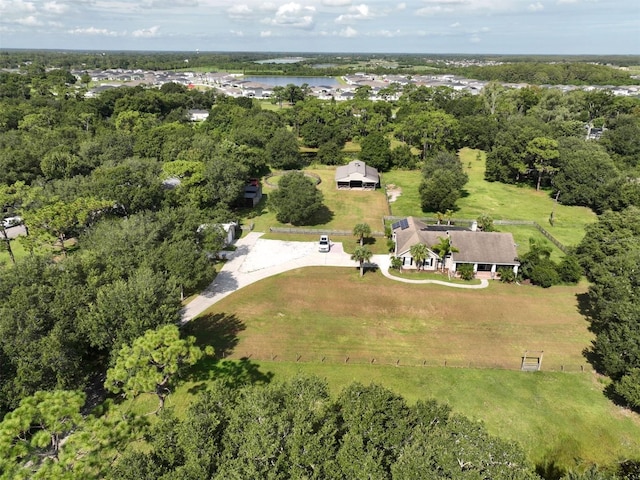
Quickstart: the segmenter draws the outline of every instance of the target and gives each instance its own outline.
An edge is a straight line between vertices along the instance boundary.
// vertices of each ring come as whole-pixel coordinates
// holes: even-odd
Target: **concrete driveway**
[[[356,268],[358,266],[343,249],[342,242],[332,242],[330,251],[326,253],[318,252],[318,242],[296,242],[260,239],[263,233],[253,232],[235,242],[236,250],[228,253],[226,262],[212,284],[182,309],[182,324],[186,323],[217,302],[239,289],[263,279],[286,271],[309,266],[328,266]],[[483,279],[479,285],[455,284],[433,280],[416,280],[400,278],[389,274],[390,260],[388,255],[373,255],[370,265],[376,265],[387,278],[405,283],[424,284],[433,283],[458,288],[486,288],[489,282]]]
[[[236,250],[228,253],[226,262],[212,284],[186,306],[182,313],[182,323],[186,323],[214,304],[240,288],[277,274],[298,268],[310,266],[334,266],[355,268],[357,266],[344,251],[341,243],[332,243],[330,253],[318,253],[318,242],[295,242],[260,239],[263,233],[253,232],[235,242]]]

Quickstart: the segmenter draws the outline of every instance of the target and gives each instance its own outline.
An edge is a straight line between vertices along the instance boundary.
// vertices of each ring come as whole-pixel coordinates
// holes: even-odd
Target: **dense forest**
[[[29,234],[10,240],[4,222],[0,227],[0,240],[12,259],[0,269],[0,415],[12,420],[11,411],[29,412],[26,428],[0,440],[0,448],[10,448],[16,463],[1,468],[33,468],[32,457],[51,447],[50,439],[77,430],[86,434],[68,447],[82,449],[88,439],[127,432],[104,424],[108,420],[79,418],[85,392],[103,399],[102,382],[122,350],[149,331],[178,322],[182,299],[207,285],[215,274],[210,254],[223,246],[219,228],[201,228],[245,215],[242,196],[247,180],[277,168],[302,168],[311,162],[343,164],[356,154],[381,170],[406,169],[424,177],[420,190],[424,211],[434,213],[454,206],[467,179],[454,152],[465,146],[487,151],[487,180],[521,184],[546,191],[565,204],[587,206],[602,215],[573,253],[592,284],[582,305],[596,337],[588,355],[597,369],[613,379],[612,395],[623,404],[640,409],[640,319],[638,294],[640,178],[640,99],[601,92],[562,91],[532,87],[511,90],[493,82],[477,97],[447,88],[406,87],[398,102],[372,102],[365,87],[346,102],[320,101],[294,85],[283,89],[284,108],[264,109],[256,99],[227,97],[212,90],[198,91],[171,82],[159,88],[119,87],[87,99],[85,86],[65,69],[46,69],[34,63],[22,73],[0,73],[0,196],[3,219],[20,216]],[[411,478],[416,469],[458,468],[455,478],[536,478],[516,448],[487,436],[483,429],[434,405],[409,406],[388,392],[354,385],[334,401],[319,382],[301,379],[294,384],[213,391],[193,405],[188,423],[167,413],[145,438],[151,448],[145,453],[130,452],[116,463],[117,478],[247,478],[275,468],[280,478],[354,478],[349,468],[368,469],[375,478]],[[76,407],[73,426],[63,422],[53,437],[27,435],[39,421],[35,412],[50,410],[48,402]],[[210,464],[204,464],[186,440],[206,433]],[[269,427],[242,435],[239,428],[251,414],[267,419]],[[456,457],[440,443],[460,437],[472,458]],[[254,449],[271,453],[262,460],[240,466],[233,459]],[[153,59],[122,54],[128,61],[162,65],[179,57],[172,53]],[[266,432],[298,431],[292,445],[262,435]],[[201,123],[189,122],[188,109],[208,109],[209,117]],[[357,417],[382,422],[378,431],[364,431]],[[360,154],[345,153],[342,149],[349,140],[362,146]],[[590,128],[604,128],[600,140],[586,139]],[[1,432],[15,432],[16,423],[3,422]],[[69,478],[89,478],[75,471],[71,460]],[[605,478],[635,478],[622,471]],[[300,145],[311,153],[301,156]],[[20,53],[10,61],[23,61]]]

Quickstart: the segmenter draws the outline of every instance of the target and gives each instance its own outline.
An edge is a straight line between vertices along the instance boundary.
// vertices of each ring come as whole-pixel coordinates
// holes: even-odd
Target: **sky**
[[[362,2],[347,0],[88,0],[0,0],[0,48],[33,48],[93,50],[233,51],[286,52],[414,53],[521,54],[640,54],[640,0],[410,0],[398,2],[371,0]]]

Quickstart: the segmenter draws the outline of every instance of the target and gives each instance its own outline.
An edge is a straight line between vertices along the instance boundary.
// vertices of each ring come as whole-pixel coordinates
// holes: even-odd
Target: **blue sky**
[[[244,51],[324,52],[565,54],[640,54],[640,0],[411,0],[400,2],[333,0],[234,0],[0,0],[0,48],[35,48],[127,50]]]

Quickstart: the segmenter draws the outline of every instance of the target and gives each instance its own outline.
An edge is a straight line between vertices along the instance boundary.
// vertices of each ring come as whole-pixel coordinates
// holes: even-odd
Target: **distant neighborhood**
[[[124,85],[131,86],[142,85],[159,87],[171,82],[185,85],[190,88],[213,88],[227,96],[267,99],[273,95],[273,85],[245,79],[243,75],[220,72],[201,73],[189,71],[154,71],[117,69],[90,71],[71,71],[78,79],[86,73],[91,77],[91,81],[97,85],[88,90],[87,97],[92,97],[107,89]],[[331,77],[327,77],[328,85],[309,86],[308,94],[320,99],[341,101],[352,99],[359,87],[370,87],[370,100],[397,100],[402,94],[402,89],[407,85],[434,87],[449,87],[457,91],[479,94],[489,82],[467,78],[450,74],[416,75],[376,75],[361,72],[340,77],[342,85],[329,85]],[[581,90],[585,91],[606,90],[617,96],[640,96],[640,86],[636,85],[625,86],[565,85],[542,85],[543,88],[551,88],[563,91]],[[503,83],[504,87],[517,89],[529,86],[525,83]]]

